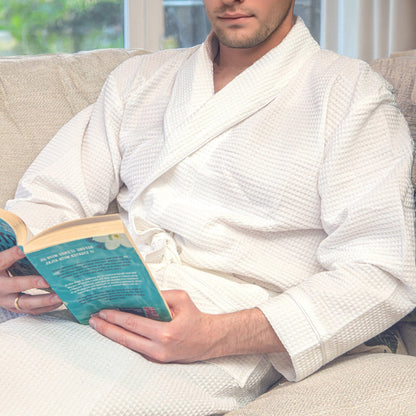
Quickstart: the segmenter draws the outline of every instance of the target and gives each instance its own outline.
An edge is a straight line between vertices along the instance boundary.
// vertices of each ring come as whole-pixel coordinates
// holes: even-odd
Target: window
[[[124,12],[124,0],[119,0],[0,0],[0,55],[30,54],[64,52],[70,52],[100,48],[123,47],[124,43],[124,32],[123,28]]]
[[[154,50],[165,48],[188,47],[202,42],[211,28],[205,14],[203,0],[30,0],[0,0],[0,55],[36,54],[41,53],[70,52],[102,48],[120,47],[143,48]],[[295,13],[302,17],[315,38],[319,41],[320,23],[320,8],[321,0],[296,0]]]
[[[182,1],[174,0],[163,0],[164,12],[164,27],[163,48],[189,47],[203,42],[210,30],[210,24],[206,16],[203,1],[193,0]]]
[[[128,47],[142,47],[152,50],[166,48],[187,47],[203,42],[210,29],[210,25],[205,13],[203,0],[126,0],[130,8],[129,14]],[[295,13],[302,17],[315,39],[319,42],[320,32],[321,0],[296,0],[295,7]]]
[[[295,3],[294,13],[302,18],[309,29],[312,35],[318,43],[320,42],[321,20],[321,0],[297,0]]]

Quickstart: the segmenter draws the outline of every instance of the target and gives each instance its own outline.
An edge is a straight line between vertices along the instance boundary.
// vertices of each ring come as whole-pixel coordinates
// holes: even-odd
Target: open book
[[[87,324],[91,315],[105,308],[124,310],[154,319],[166,321],[171,320],[171,314],[152,276],[118,214],[105,215],[70,221],[50,228],[33,237],[21,218],[10,212],[0,208],[0,252],[17,244],[27,256],[16,263],[8,270],[11,275],[41,274],[64,303],[68,309],[80,323]]]

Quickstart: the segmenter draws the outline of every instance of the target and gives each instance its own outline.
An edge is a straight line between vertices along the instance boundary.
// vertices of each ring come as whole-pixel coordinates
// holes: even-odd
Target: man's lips
[[[253,15],[241,14],[237,14],[237,13],[235,14],[224,14],[219,16],[218,18],[225,21],[237,21],[247,19],[253,17]]]

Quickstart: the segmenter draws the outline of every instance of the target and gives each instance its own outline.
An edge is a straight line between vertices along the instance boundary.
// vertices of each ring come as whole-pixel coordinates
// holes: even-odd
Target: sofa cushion
[[[95,101],[108,75],[116,66],[129,57],[146,52],[142,50],[104,49],[72,54],[59,54],[11,57],[1,57],[0,62],[0,152],[1,158],[0,175],[2,179],[0,189],[0,207],[4,206],[6,200],[13,197],[18,181],[34,158],[55,134],[59,128],[81,110]]]
[[[416,358],[407,355],[385,354],[360,354],[344,356],[327,365],[323,369],[309,377],[297,383],[283,382],[242,409],[228,413],[227,416],[260,416],[264,415],[285,416],[369,416],[414,415],[416,407]]]

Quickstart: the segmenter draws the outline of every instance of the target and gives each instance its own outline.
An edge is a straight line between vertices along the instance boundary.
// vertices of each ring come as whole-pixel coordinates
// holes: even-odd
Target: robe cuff
[[[325,356],[320,338],[310,319],[296,300],[295,296],[298,289],[292,287],[292,289],[257,306],[263,312],[285,348],[287,352],[268,354],[271,363],[279,373],[283,375],[288,381],[298,381],[308,376],[319,369],[325,362]],[[287,292],[294,292],[290,294]]]

